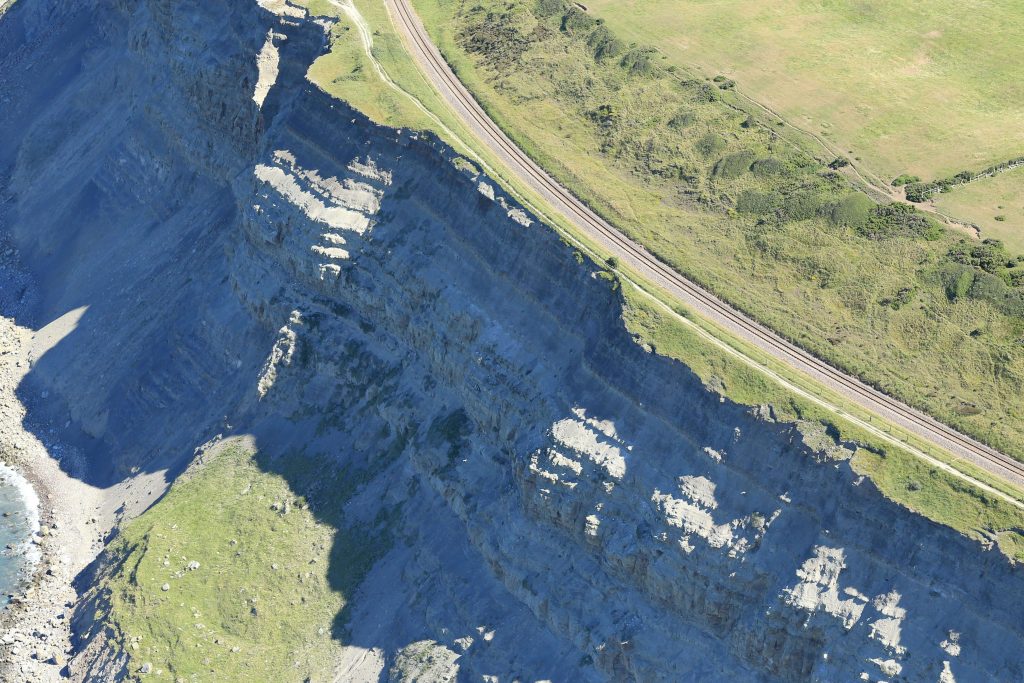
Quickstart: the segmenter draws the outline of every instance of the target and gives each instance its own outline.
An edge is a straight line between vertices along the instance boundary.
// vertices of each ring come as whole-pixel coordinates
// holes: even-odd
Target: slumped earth
[[[325,45],[324,27],[285,5],[226,2],[63,3],[41,0],[17,3],[0,24],[5,100],[0,119],[0,223],[35,283],[17,317],[36,328],[78,310],[77,323],[36,359],[19,389],[31,427],[75,451],[66,471],[98,489],[164,471],[169,480],[185,472],[166,497],[137,519],[120,521],[120,535],[78,581],[84,595],[73,611],[72,679],[283,680],[840,680],[971,681],[1024,679],[1024,577],[1004,555],[894,505],[849,467],[850,447],[718,396],[683,365],[645,351],[623,327],[621,294],[611,281],[430,136],[380,127],[308,84],[303,74]]]

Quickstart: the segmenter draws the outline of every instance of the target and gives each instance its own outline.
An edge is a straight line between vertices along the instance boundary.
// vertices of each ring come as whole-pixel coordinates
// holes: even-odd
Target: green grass
[[[338,22],[332,27],[329,52],[315,61],[309,69],[308,77],[334,97],[348,102],[378,123],[395,127],[429,128],[432,123],[424,113],[415,107],[411,100],[385,83],[376,72],[365,51],[355,25],[347,16],[336,7],[323,0],[316,0],[307,4],[311,14],[335,17]],[[373,35],[374,49],[386,54],[396,49],[397,36]]]
[[[1020,167],[992,177],[979,179],[969,184],[954,187],[950,192],[937,195],[932,202],[941,210],[955,217],[970,221],[980,226],[982,238],[1000,238],[1013,253],[1024,253],[1024,167]],[[996,216],[1005,216],[1005,221],[996,220]]]
[[[923,0],[909,4],[879,0],[779,0],[765,4],[737,0],[592,0],[587,7],[625,40],[654,45],[674,63],[696,69],[708,76],[723,74],[737,81],[739,89],[794,123],[863,160],[863,164],[887,179],[909,172],[929,179],[946,176],[966,168],[980,168],[1024,152],[1024,86],[1019,73],[1024,60],[1024,43],[1019,39],[1024,22],[1024,5],[1018,2],[964,2],[957,0]]]
[[[347,491],[352,488],[333,464],[318,465],[295,455],[272,463],[258,462],[248,446],[237,442],[205,455],[209,461],[185,473],[156,505],[128,524],[107,552],[119,562],[100,580],[99,591],[109,593],[109,610],[104,619],[129,657],[129,673],[134,675],[147,662],[173,680],[325,680],[340,644],[340,618],[348,596],[383,545],[379,541],[340,528],[338,516]],[[319,480],[320,490],[339,489],[324,513],[317,515],[293,486],[309,487]],[[285,476],[267,471],[268,467],[283,468]],[[201,566],[192,572],[186,568],[193,560]]]

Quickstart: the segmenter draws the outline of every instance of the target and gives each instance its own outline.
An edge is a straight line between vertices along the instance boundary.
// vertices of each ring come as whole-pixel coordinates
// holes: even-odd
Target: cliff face
[[[345,678],[469,675],[562,680],[1024,680],[1024,578],[1001,556],[895,506],[851,472],[846,460],[814,451],[795,428],[719,398],[682,365],[644,352],[622,327],[619,294],[487,180],[455,169],[451,151],[427,137],[377,127],[305,82],[301,74],[322,45],[323,29],[313,22],[244,3],[145,1],[93,5],[21,0],[0,24],[5,101],[0,120],[0,221],[38,287],[8,306],[49,332],[23,391],[38,424],[65,425],[59,435],[82,453],[75,475],[104,486],[139,470],[179,469],[195,447],[216,433],[252,433],[267,453],[295,449],[330,455],[364,482],[345,512],[355,525],[388,514],[396,543],[364,580],[348,611],[348,657],[337,666]],[[122,662],[84,619],[79,676],[117,672]]]

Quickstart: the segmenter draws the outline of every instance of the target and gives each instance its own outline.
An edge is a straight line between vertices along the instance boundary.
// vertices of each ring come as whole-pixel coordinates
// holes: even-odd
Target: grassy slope
[[[100,590],[110,590],[110,609],[107,622],[130,655],[129,673],[136,673],[145,662],[170,675],[171,679],[204,680],[215,674],[217,681],[286,680],[320,680],[340,646],[336,621],[345,604],[345,595],[369,566],[379,545],[338,528],[337,519],[316,517],[281,475],[267,472],[245,446],[226,446],[207,463],[182,476],[160,502],[126,526],[108,552],[124,560],[117,570],[101,580]],[[284,462],[289,480],[311,482],[323,476],[297,457]],[[332,509],[339,509],[346,489],[337,473],[339,496],[333,502]],[[271,506],[289,501],[287,515]],[[201,565],[196,571],[185,569],[193,560]]]
[[[516,140],[575,192],[670,263],[807,348],[930,413],[1005,450],[1024,455],[1024,396],[1018,389],[1024,378],[1024,320],[1003,315],[985,301],[961,299],[952,304],[933,270],[959,236],[950,234],[935,242],[908,239],[870,240],[831,227],[818,217],[776,225],[715,206],[735,204],[744,191],[771,192],[779,185],[748,173],[732,179],[712,178],[711,165],[728,153],[749,148],[756,156],[777,155],[798,166],[810,162],[759,126],[743,129],[745,115],[720,104],[694,104],[678,88],[671,73],[655,78],[623,78],[617,58],[595,65],[585,41],[568,39],[558,30],[531,44],[513,68],[467,53],[457,39],[459,32],[480,23],[481,14],[448,0],[418,0],[416,4],[439,46],[465,82],[498,121]],[[483,2],[484,7],[509,14],[503,25],[519,26],[521,35],[535,35],[536,23],[528,11],[532,4]],[[690,186],[650,171],[650,160],[637,153],[653,146],[653,166],[675,156],[684,173],[699,176]],[[725,149],[704,160],[693,149],[709,131],[726,140]],[[611,104],[623,123],[608,127],[593,121],[600,104]],[[682,131],[666,132],[666,119],[685,109],[696,119]],[[914,289],[914,301],[896,310],[882,303],[904,288]],[[812,171],[795,170],[792,182],[817,182]]]
[[[924,0],[913,3],[895,3],[882,0],[782,0],[770,3],[753,3],[736,0],[592,0],[587,7],[626,39],[654,45],[682,65],[695,66],[710,76],[721,72],[739,81],[746,92],[792,121],[863,157],[866,164],[888,178],[907,171],[925,177],[942,177],[966,168],[983,167],[1024,152],[1024,87],[1019,71],[1024,59],[1024,42],[1019,40],[1024,23],[1024,5],[1012,2],[963,2],[956,0]]]
[[[937,195],[933,201],[940,210],[955,216],[965,216],[981,227],[983,237],[990,237],[1002,240],[1010,250],[1016,253],[1024,253],[1024,166],[989,178],[984,178],[966,185],[956,186],[949,192]],[[995,216],[1004,216],[1004,221],[995,220]]]

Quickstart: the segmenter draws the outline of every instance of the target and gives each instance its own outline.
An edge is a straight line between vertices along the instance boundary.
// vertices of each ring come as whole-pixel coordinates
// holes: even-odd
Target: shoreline
[[[32,532],[27,541],[29,554],[34,549],[35,561],[28,564],[10,602],[0,610],[0,680],[42,683],[64,680],[65,667],[72,653],[70,616],[78,596],[73,584],[79,573],[93,561],[101,549],[112,518],[103,503],[109,500],[109,493],[85,484],[63,471],[60,463],[37,437],[25,428],[26,408],[18,398],[16,390],[30,370],[34,331],[17,325],[11,318],[0,317],[0,457],[4,473],[14,473],[7,478],[18,487],[28,509],[32,507]],[[65,449],[51,445],[49,449],[71,456]]]
[[[0,479],[16,491],[28,521],[28,535],[14,549],[15,556],[20,556],[22,564],[18,571],[18,583],[12,586],[12,594],[22,589],[23,585],[33,577],[41,559],[42,554],[37,544],[33,542],[36,536],[40,533],[41,527],[40,500],[35,486],[15,467],[0,461]]]

